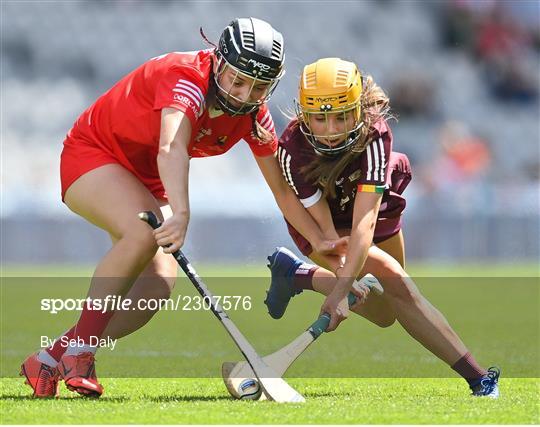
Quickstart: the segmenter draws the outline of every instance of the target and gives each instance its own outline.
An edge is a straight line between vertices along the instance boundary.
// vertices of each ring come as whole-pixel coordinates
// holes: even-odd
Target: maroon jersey
[[[410,165],[406,155],[392,151],[392,133],[385,121],[382,120],[375,124],[370,143],[364,152],[346,167],[336,180],[336,198],[327,198],[336,229],[350,229],[352,225],[354,202],[357,192],[382,192],[383,196],[374,235],[374,242],[378,243],[387,239],[401,230],[401,216],[406,204],[405,198],[401,195],[409,183],[412,175]],[[281,136],[278,147],[278,157],[283,175],[304,206],[308,208],[318,202],[322,196],[324,190],[316,183],[308,180],[301,171],[304,166],[308,165],[318,156],[293,120]],[[303,254],[307,256],[311,253],[312,249],[309,243],[300,233],[287,223],[291,236]]]
[[[336,227],[351,223],[355,196],[358,191],[383,193],[388,187],[388,164],[392,150],[392,134],[385,121],[382,120],[375,124],[371,137],[372,141],[360,155],[346,166],[336,181],[336,197],[327,199]],[[278,158],[285,178],[304,206],[308,208],[318,202],[322,196],[322,188],[314,182],[308,180],[301,171],[304,166],[308,165],[317,158],[317,155],[297,125],[296,121],[292,121],[284,132],[280,139],[278,147]]]

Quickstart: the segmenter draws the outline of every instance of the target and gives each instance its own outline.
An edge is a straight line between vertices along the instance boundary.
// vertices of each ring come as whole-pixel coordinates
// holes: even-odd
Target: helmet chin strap
[[[353,130],[348,136],[346,140],[339,145],[335,147],[329,147],[317,141],[317,140],[314,136],[311,142],[310,140],[312,146],[317,154],[328,157],[335,157],[339,155],[352,149],[355,143],[358,138],[358,132]]]
[[[309,132],[304,129],[305,123],[300,123],[300,129],[316,153],[323,156],[328,157],[334,157],[350,150],[354,147],[354,145],[360,136],[359,131],[363,124],[363,122],[347,135],[347,138],[339,145],[335,147],[330,147],[318,141],[315,135]]]
[[[216,92],[216,99],[220,108],[227,114],[231,116],[247,115],[255,111],[259,108],[259,105],[246,105],[238,108],[232,107],[225,97],[219,93],[219,88]]]

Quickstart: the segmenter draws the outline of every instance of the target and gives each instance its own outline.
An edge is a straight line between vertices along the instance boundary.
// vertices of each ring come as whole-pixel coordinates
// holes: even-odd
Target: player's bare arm
[[[321,229],[324,235],[328,238],[338,238],[339,236],[335,228],[328,203],[325,198],[321,198],[318,202],[311,206],[306,209],[312,217],[316,222]]]
[[[157,161],[160,176],[166,190],[173,215],[162,224],[163,225],[153,232],[158,245],[164,247],[165,253],[171,253],[181,248],[183,244],[189,220],[189,202],[188,189],[189,157],[187,148],[191,135],[191,123],[184,113],[174,108],[163,108],[161,118],[161,129]]]
[[[372,241],[382,196],[377,193],[365,193],[359,192],[355,199],[353,221],[348,249],[346,259],[344,265],[336,272],[337,280],[336,286],[332,292],[325,300],[321,308],[321,313],[325,312],[331,315],[331,321],[327,331],[332,331],[336,329],[340,322],[348,317],[349,309],[347,298],[348,293],[352,290],[352,286],[354,281],[359,274],[363,267]]]
[[[312,217],[304,208],[283,178],[278,162],[274,156],[269,156],[263,157],[255,156],[256,161],[265,179],[273,194],[280,209],[286,218],[311,244],[318,252],[325,253],[332,253],[337,250],[341,251],[346,243],[348,238],[339,238],[337,235],[330,238],[324,234]]]
[[[318,225],[326,239],[335,240],[340,239],[345,243],[342,248],[342,252],[336,252],[336,255],[341,256],[345,256],[347,249],[349,240],[348,236],[344,237],[340,237],[335,227],[327,200],[322,197],[318,202],[306,209]]]

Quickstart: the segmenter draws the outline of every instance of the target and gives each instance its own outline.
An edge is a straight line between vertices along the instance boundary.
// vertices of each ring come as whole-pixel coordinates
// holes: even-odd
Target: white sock
[[[86,352],[90,352],[93,354],[97,353],[96,352],[98,347],[89,345],[87,344],[79,345],[75,344],[73,345],[70,344],[67,349],[65,353],[65,355],[77,355]]]
[[[54,359],[44,348],[43,350],[42,350],[38,353],[37,358],[39,361],[53,368],[57,366],[59,362]]]
[[[310,270],[315,266],[313,264],[303,263],[295,270],[295,271],[293,275],[301,275],[299,274],[305,275],[309,274]]]

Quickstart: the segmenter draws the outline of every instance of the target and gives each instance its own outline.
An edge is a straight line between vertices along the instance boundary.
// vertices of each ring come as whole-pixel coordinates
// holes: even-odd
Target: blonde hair
[[[335,157],[318,156],[308,165],[301,168],[301,173],[310,181],[315,182],[323,188],[323,197],[329,196],[332,198],[336,198],[336,179],[343,171],[347,165],[360,156],[372,140],[373,128],[374,124],[382,119],[387,120],[395,117],[390,113],[389,98],[375,82],[370,74],[364,77],[364,87],[361,98],[361,119],[364,123],[358,132],[360,133],[359,138],[349,150],[343,154]]]

